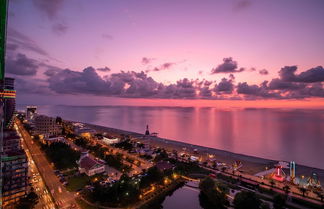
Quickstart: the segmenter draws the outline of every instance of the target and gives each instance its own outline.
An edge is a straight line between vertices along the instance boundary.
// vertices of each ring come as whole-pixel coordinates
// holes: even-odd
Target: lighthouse
[[[148,136],[150,135],[149,128],[147,124],[146,128],[145,135]]]

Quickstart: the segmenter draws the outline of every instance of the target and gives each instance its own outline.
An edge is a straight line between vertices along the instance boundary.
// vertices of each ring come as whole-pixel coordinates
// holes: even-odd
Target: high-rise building
[[[4,82],[5,68],[6,45],[7,23],[7,19],[8,1],[6,0],[2,0],[0,6],[0,92],[3,92],[4,86],[3,87]],[[2,195],[3,176],[2,169],[3,146],[3,129],[4,125],[3,100],[3,95],[0,95],[0,159],[1,157],[0,164],[0,207],[1,209],[3,204]]]
[[[1,158],[2,164],[2,178],[3,176],[2,185],[2,196],[3,206],[5,207],[13,204],[23,197],[27,194],[28,180],[28,167],[27,158],[25,153],[23,149],[13,149],[5,152]],[[4,145],[6,142],[6,137],[4,137]],[[19,141],[19,136],[18,139]]]
[[[4,128],[8,128],[13,125],[13,121],[12,121],[15,109],[15,102],[16,92],[14,88],[14,78],[10,78],[6,77],[3,85],[4,88],[1,93],[3,100],[3,104],[4,122]]]
[[[27,158],[25,153],[20,144],[20,138],[17,134],[13,127],[13,118],[15,110],[15,99],[14,78],[5,78],[1,84],[3,88],[0,92],[2,101],[3,122],[2,149],[1,162],[2,182],[1,186],[2,192],[2,206],[7,207],[18,201],[21,198],[25,196],[27,192],[28,182],[28,167]]]
[[[33,121],[37,114],[37,106],[27,106],[26,109],[26,120],[29,121]]]

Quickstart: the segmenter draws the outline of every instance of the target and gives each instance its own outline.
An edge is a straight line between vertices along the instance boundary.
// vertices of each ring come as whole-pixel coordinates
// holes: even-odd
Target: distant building
[[[27,106],[26,109],[26,120],[29,121],[35,120],[33,119],[36,117],[37,113],[37,106]]]
[[[80,173],[84,173],[88,176],[93,176],[93,175],[105,172],[105,164],[101,162],[91,158],[88,153],[82,153],[79,161],[78,162],[79,169]]]
[[[103,137],[102,141],[106,144],[108,145],[117,143],[121,140],[118,138],[111,138]]]
[[[40,138],[40,141],[44,144],[48,144],[48,145],[53,143],[56,142],[60,142],[67,143],[65,138],[63,137],[53,137],[49,138]]]
[[[73,124],[74,128],[74,132],[75,134],[86,138],[90,138],[92,135],[96,133],[96,131],[92,129],[85,127],[85,125],[81,123],[75,123]]]
[[[45,137],[43,138],[48,138],[52,136],[56,136],[62,133],[62,127],[61,125],[56,123],[56,119],[54,118],[42,115],[38,115],[35,117],[34,124],[34,134],[38,135],[42,135]]]

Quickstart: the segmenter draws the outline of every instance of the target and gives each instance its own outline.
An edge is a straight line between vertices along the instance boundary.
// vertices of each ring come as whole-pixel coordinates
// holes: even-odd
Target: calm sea
[[[215,108],[189,107],[154,107],[132,106],[71,106],[57,105],[55,106],[38,106],[38,112],[44,114],[52,116],[60,116],[65,119],[84,122],[142,133],[144,133],[146,125],[148,124],[151,132],[158,132],[160,137],[234,152],[265,158],[277,160],[296,161],[296,163],[324,169],[324,110],[291,110],[269,109],[240,109],[224,110]],[[22,111],[23,105],[18,105],[17,109]]]

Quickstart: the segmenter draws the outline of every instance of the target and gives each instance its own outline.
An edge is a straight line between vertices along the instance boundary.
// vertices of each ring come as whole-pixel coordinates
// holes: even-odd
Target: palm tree
[[[272,189],[275,185],[275,183],[272,179],[270,182],[271,187]]]
[[[324,193],[322,192],[315,192],[318,197],[319,197],[321,202],[323,202],[324,197]]]
[[[287,185],[286,184],[283,188],[284,192],[285,190],[286,195],[288,195],[290,191],[290,187]]]
[[[222,172],[225,172],[227,168],[226,167],[222,167]]]
[[[302,191],[302,195],[304,198],[306,191],[307,193],[307,189],[303,187],[300,187],[299,189],[301,193]]]

